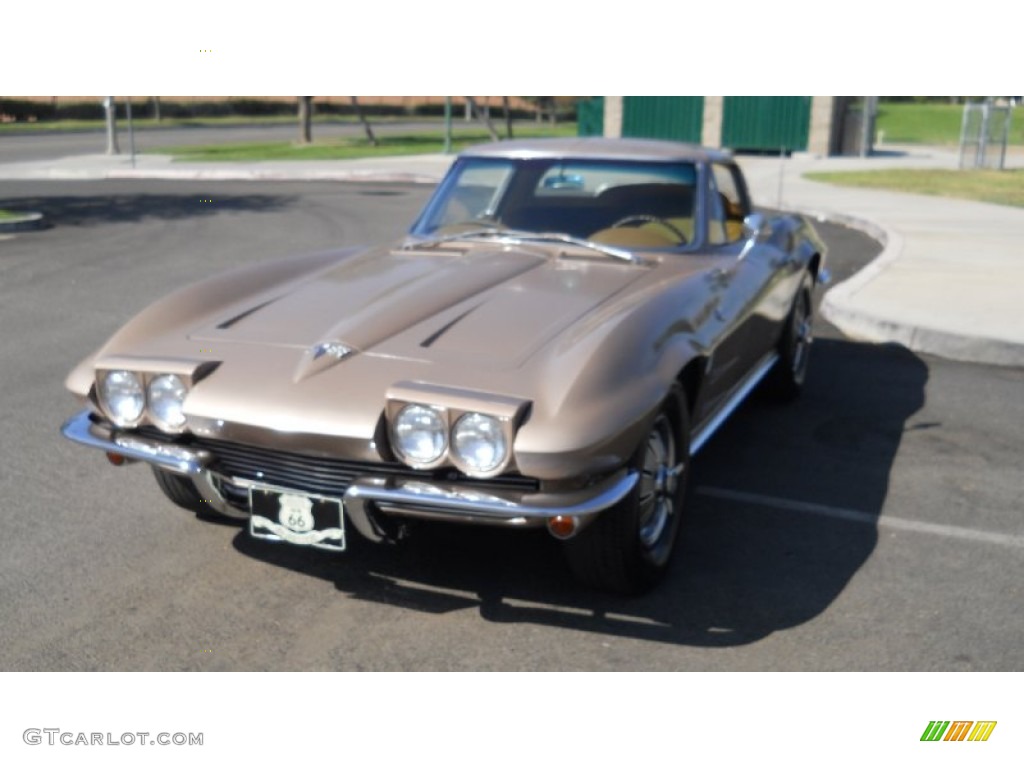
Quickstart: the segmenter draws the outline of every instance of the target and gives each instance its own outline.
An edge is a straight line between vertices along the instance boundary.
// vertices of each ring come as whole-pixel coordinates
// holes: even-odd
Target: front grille
[[[486,479],[468,478],[449,468],[437,470],[414,470],[395,462],[363,462],[313,456],[206,438],[192,437],[177,441],[209,452],[215,458],[209,467],[213,472],[229,477],[234,477],[330,497],[341,497],[356,478],[364,476],[413,478],[428,481],[457,481],[461,484],[484,490],[513,490],[521,492],[536,492],[540,486],[537,480],[516,475],[509,475]],[[147,437],[169,439],[157,430],[144,427],[138,430]]]
[[[340,497],[358,476],[371,474],[382,476],[410,475],[413,471],[400,465],[387,463],[375,464],[317,457],[204,438],[194,440],[194,445],[210,452],[216,458],[210,469],[220,474],[328,496]]]

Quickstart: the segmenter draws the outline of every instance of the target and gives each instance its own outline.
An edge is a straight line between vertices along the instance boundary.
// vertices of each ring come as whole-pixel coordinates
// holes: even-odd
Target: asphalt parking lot
[[[57,431],[75,406],[61,385],[69,369],[139,309],[178,286],[235,265],[285,254],[381,240],[401,233],[429,192],[423,187],[302,183],[0,182],[0,209],[9,203],[46,212],[53,228],[0,240],[0,398],[5,421],[0,457],[4,535],[0,539],[0,670],[366,669],[389,670],[1018,670],[1024,665],[1021,581],[1020,470],[1024,457],[1024,370],[947,362],[895,346],[856,343],[820,323],[805,397],[786,407],[755,397],[712,439],[695,463],[682,550],[668,581],[648,597],[626,600],[588,592],[569,579],[554,541],[545,536],[437,526],[394,548],[359,543],[341,557],[252,541],[237,528],[198,519],[167,503],[145,467],[115,469],[98,453],[71,445]],[[878,252],[874,242],[841,227],[823,226],[836,281],[853,272]]]

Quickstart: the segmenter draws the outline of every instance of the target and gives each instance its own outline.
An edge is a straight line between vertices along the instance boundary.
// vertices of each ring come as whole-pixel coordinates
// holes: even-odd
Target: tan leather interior
[[[671,247],[679,244],[679,238],[663,227],[657,229],[655,223],[649,223],[639,227],[612,227],[600,230],[590,235],[588,239],[595,242],[626,247],[651,248],[660,248]]]

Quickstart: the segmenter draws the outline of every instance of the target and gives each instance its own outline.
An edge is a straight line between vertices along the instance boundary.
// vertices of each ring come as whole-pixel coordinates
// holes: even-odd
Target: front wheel
[[[188,478],[159,468],[151,465],[154,476],[160,489],[171,502],[184,509],[198,513],[203,511],[200,493],[192,481]]]
[[[159,488],[169,500],[181,508],[194,512],[202,519],[217,522],[230,522],[236,525],[241,517],[224,514],[213,507],[208,500],[204,499],[195,484],[189,477],[170,472],[151,465],[152,470]]]
[[[639,594],[655,586],[667,571],[679,534],[685,489],[689,472],[689,423],[684,399],[672,394],[656,417],[647,436],[634,455],[633,467],[641,476],[629,495],[618,504],[604,512],[575,538],[565,542],[566,556],[574,575],[583,583],[605,590],[622,594]]]

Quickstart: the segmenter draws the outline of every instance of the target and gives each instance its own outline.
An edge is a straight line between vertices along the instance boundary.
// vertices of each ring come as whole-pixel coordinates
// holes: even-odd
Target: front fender
[[[543,479],[587,476],[611,471],[628,463],[685,366],[702,356],[712,341],[706,323],[711,295],[703,289],[701,276],[668,289],[655,285],[647,293],[631,294],[628,301],[601,311],[546,350],[546,356],[529,420],[521,428],[515,444],[517,465],[522,473]]]
[[[234,303],[245,301],[273,287],[292,285],[308,280],[333,267],[341,260],[363,253],[368,249],[355,247],[336,251],[322,252],[242,266],[181,288],[145,308],[126,323],[99,348],[80,362],[66,378],[65,387],[80,399],[86,398],[94,379],[94,361],[102,356],[119,354],[148,339],[195,323],[208,316],[212,316]]]

